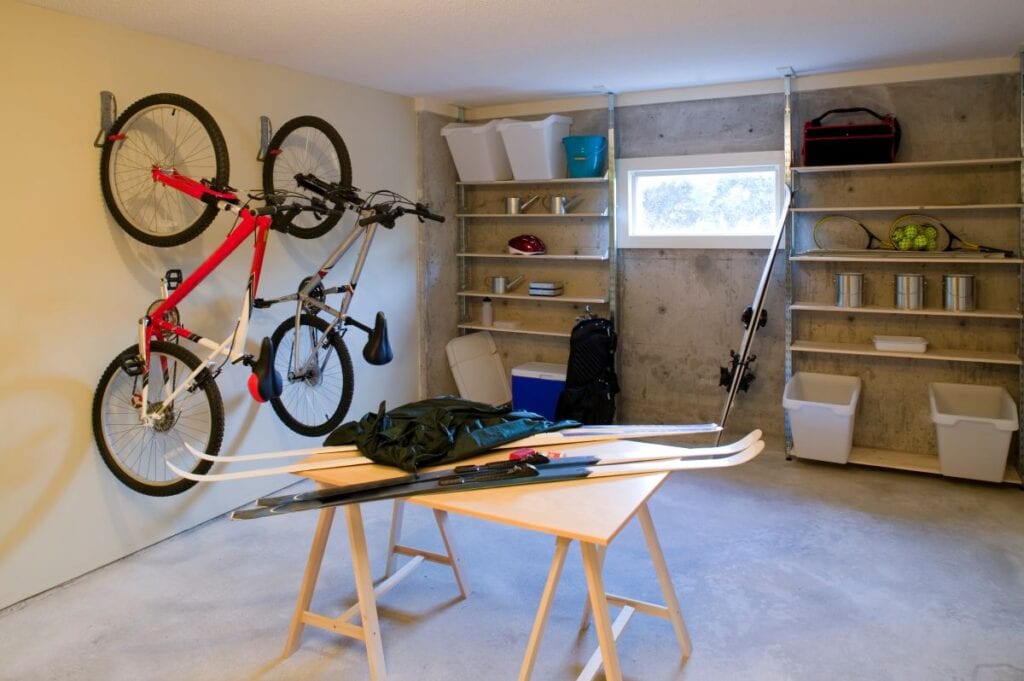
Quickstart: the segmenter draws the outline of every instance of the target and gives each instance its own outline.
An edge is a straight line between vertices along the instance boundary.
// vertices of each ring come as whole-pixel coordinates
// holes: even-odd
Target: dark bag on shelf
[[[609,424],[613,422],[615,407],[615,395],[620,391],[615,370],[615,354],[617,343],[617,337],[611,320],[597,317],[580,320],[571,331],[570,348],[565,387],[558,400],[555,413],[556,420],[571,419],[587,425]]]
[[[893,114],[883,116],[867,108],[857,107],[830,110],[803,125],[802,165],[808,166],[888,163],[894,160],[899,147],[901,132],[900,126]],[[866,113],[878,120],[867,123],[852,123],[841,125],[823,125],[824,119],[832,114],[848,114]]]

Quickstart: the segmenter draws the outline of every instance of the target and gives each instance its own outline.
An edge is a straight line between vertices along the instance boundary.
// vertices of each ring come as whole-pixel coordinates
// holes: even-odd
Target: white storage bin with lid
[[[796,372],[787,384],[784,392],[783,405],[789,416],[794,445],[792,453],[795,457],[847,464],[852,445],[854,418],[862,383],[860,377],[801,372]]]
[[[504,120],[497,125],[511,165],[513,175],[516,180],[538,180],[564,178],[567,172],[567,163],[562,139],[568,135],[572,119],[566,116],[552,115],[541,120],[533,121]]]
[[[1004,478],[1012,433],[1019,428],[1017,406],[1006,390],[996,386],[944,383],[929,383],[929,398],[932,420],[936,426],[941,471],[942,475],[1000,483]]]
[[[512,171],[498,127],[505,119],[497,119],[482,125],[473,125],[461,123],[452,123],[443,127],[441,133],[446,139],[461,181],[470,182],[508,180],[512,178]]]

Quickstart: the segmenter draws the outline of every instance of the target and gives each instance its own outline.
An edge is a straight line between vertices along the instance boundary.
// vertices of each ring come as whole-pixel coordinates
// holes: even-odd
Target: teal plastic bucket
[[[599,177],[604,174],[607,157],[607,141],[604,136],[588,135],[586,136],[570,136],[563,138],[562,142],[566,153],[568,176],[577,178],[592,177]]]

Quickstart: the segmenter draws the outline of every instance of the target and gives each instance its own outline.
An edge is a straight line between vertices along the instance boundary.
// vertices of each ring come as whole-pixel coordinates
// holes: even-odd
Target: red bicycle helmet
[[[544,242],[536,236],[528,234],[523,234],[514,237],[508,241],[508,251],[513,254],[534,255],[538,255],[546,253],[546,248]]]

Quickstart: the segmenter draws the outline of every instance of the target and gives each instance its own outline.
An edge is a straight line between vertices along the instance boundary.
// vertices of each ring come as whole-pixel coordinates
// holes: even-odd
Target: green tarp
[[[575,421],[567,420],[552,422],[535,413],[515,410],[510,407],[496,407],[455,397],[441,397],[411,403],[386,411],[383,401],[377,413],[368,413],[361,419],[343,424],[326,438],[325,446],[356,444],[363,455],[377,463],[399,467],[408,472],[415,472],[418,468],[449,463],[477,455],[490,449],[534,434],[554,431],[580,425]]]

